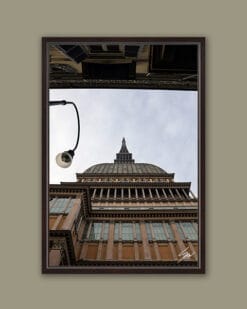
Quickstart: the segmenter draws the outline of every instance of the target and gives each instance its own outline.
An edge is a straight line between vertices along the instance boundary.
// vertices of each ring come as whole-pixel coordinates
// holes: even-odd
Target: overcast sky
[[[73,101],[77,106],[80,114],[81,132],[80,140],[71,166],[66,169],[58,167],[55,162],[56,154],[73,148],[76,142],[77,134],[77,120],[75,111],[72,105],[50,107],[50,183],[59,183],[63,181],[76,181],[75,173],[80,173],[92,165],[100,163],[113,163],[116,153],[120,150],[122,138],[125,137],[128,150],[132,153],[136,163],[151,163],[160,167],[170,173],[175,173],[175,181],[187,181],[192,182],[192,190],[197,196],[197,92],[193,91],[138,90],[110,89],[52,89],[50,93],[50,100],[62,100]]]

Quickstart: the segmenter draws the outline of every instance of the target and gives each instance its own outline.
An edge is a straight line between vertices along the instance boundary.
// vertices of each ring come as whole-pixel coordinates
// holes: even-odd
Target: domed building
[[[72,269],[76,272],[149,272],[169,272],[186,267],[197,267],[198,263],[198,200],[190,190],[191,182],[174,182],[174,173],[168,173],[158,166],[147,163],[136,163],[127,148],[125,139],[123,138],[121,147],[113,163],[102,163],[91,166],[82,173],[76,174],[78,182],[68,182],[57,185],[50,185],[49,228],[49,267],[54,270],[61,269]]]

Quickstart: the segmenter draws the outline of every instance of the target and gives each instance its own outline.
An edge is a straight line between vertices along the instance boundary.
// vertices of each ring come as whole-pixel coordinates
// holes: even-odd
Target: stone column
[[[103,236],[104,232],[105,222],[103,222],[101,231],[100,236],[100,240],[98,244],[97,256],[96,259],[98,260],[102,259],[103,242]]]
[[[76,218],[79,212],[81,207],[80,205],[81,201],[80,199],[76,199],[76,202],[75,200],[74,205],[67,216],[62,226],[62,229],[65,230],[71,230],[73,226],[75,218]]]
[[[51,230],[56,230],[58,227],[63,217],[63,216],[61,213],[56,219],[53,225],[50,229]]]
[[[113,256],[114,240],[114,222],[111,222],[109,225],[109,233],[106,251],[106,260],[113,260]]]
[[[172,221],[170,224],[171,226],[171,228],[173,232],[178,245],[179,251],[181,252],[186,249],[186,248],[183,241],[182,240],[177,229],[175,222]]]
[[[176,189],[177,195],[178,195],[181,200],[182,198],[182,197],[179,191],[179,189]]]
[[[94,189],[93,192],[93,194],[91,199],[94,199],[96,194],[96,190],[98,189]]]
[[[122,224],[123,223],[119,222],[119,236],[118,251],[118,260],[122,260]]]
[[[189,197],[185,190],[186,189],[182,189],[183,193],[187,200],[188,198],[189,200]]]
[[[135,222],[133,222],[133,231],[134,247],[134,258],[135,260],[139,260],[139,247],[138,245],[136,231]]]
[[[151,257],[151,253],[150,251],[148,239],[145,227],[145,223],[143,222],[141,222],[140,225],[141,236],[142,238],[142,243],[144,255],[144,260],[149,260],[153,259]]]
[[[162,188],[162,191],[166,199],[168,199],[167,195],[165,191],[166,190]]]
[[[171,195],[173,200],[175,200],[175,198],[171,189],[169,187],[169,191]]]
[[[136,187],[135,189],[135,196],[137,200],[138,198],[138,192]]]
[[[108,187],[107,192],[107,201],[109,199],[110,193],[110,189]]]
[[[159,200],[160,198],[160,197],[159,193],[157,189],[155,189],[156,194],[158,198]]]
[[[177,261],[178,259],[178,257],[173,243],[171,238],[170,237],[168,232],[167,231],[165,224],[165,222],[162,222],[162,225],[166,236],[168,240],[169,247],[171,251],[173,259],[173,260]]]
[[[98,198],[102,199],[103,191],[102,187],[100,190],[100,197]]]
[[[143,187],[142,189],[142,193],[144,200],[146,198],[145,193]]]

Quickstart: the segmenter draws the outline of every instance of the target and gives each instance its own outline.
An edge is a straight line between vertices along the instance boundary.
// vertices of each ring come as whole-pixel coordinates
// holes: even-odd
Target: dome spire
[[[123,136],[121,148],[119,152],[119,153],[116,154],[116,160],[115,158],[114,163],[134,163],[134,160],[132,158],[132,153],[129,153],[129,152],[126,145],[126,141],[124,137]]]
[[[128,149],[127,148],[125,138],[123,137],[122,141],[122,145],[119,153],[129,153]]]

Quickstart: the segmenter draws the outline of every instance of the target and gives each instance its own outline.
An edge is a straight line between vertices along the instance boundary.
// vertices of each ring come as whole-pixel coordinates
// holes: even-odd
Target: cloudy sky
[[[75,173],[82,172],[92,165],[99,163],[112,163],[116,153],[120,150],[122,138],[125,137],[128,150],[132,153],[136,163],[151,163],[159,166],[169,173],[175,172],[175,181],[192,181],[192,190],[197,196],[197,92],[193,91],[138,90],[110,89],[52,89],[50,93],[50,100],[62,100],[73,101],[77,106],[80,114],[81,132],[80,140],[71,166],[66,169],[58,167],[55,162],[56,154],[73,148],[76,142],[77,134],[77,120],[75,111],[72,105],[50,107],[50,183],[59,183],[63,181],[76,181]]]

